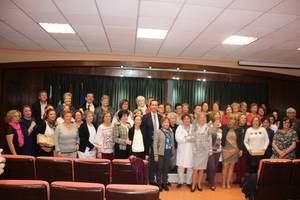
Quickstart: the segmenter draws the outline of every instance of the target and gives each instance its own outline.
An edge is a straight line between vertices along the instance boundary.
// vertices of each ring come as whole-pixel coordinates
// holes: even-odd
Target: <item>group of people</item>
[[[98,106],[94,104],[94,93],[87,93],[85,97],[86,102],[77,109],[72,106],[72,93],[65,93],[63,97],[63,103],[56,107],[48,103],[47,91],[41,90],[38,96],[38,101],[31,105],[24,105],[21,110],[9,110],[6,115],[4,149],[4,154],[18,154],[38,156],[53,156],[77,158],[103,158],[111,160],[115,158],[124,159],[134,156],[149,161],[149,183],[159,186],[161,190],[169,191],[168,173],[171,166],[177,165],[178,181],[177,187],[179,188],[186,184],[190,187],[191,192],[202,191],[202,186],[204,170],[206,170],[208,185],[213,192],[216,188],[216,175],[220,161],[222,162],[222,188],[231,188],[233,171],[236,170],[236,178],[234,182],[241,183],[247,174],[257,172],[259,161],[263,158],[282,158],[295,159],[299,146],[300,122],[296,117],[296,110],[290,107],[286,111],[286,116],[280,122],[277,111],[268,112],[266,106],[251,103],[249,113],[247,102],[236,103],[226,106],[225,112],[221,111],[220,106],[218,102],[213,103],[211,111],[207,102],[195,105],[191,111],[188,103],[177,103],[174,108],[169,104],[162,104],[153,98],[146,99],[142,95],[136,98],[137,108],[131,111],[128,99],[122,99],[119,104],[119,108],[115,113],[109,104],[109,96],[103,95]]]

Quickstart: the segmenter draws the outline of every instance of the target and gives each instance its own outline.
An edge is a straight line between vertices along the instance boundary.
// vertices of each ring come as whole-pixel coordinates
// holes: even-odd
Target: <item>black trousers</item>
[[[150,147],[149,156],[148,171],[149,181],[150,185],[151,183],[155,183],[155,178],[157,174],[158,167],[157,166],[157,162],[155,162],[154,157],[153,146]]]
[[[132,152],[132,156],[133,155],[144,160],[145,158],[145,153],[143,152]]]
[[[158,166],[157,179],[157,183],[160,185],[166,185],[168,182],[168,173],[171,161],[171,157],[170,155],[167,155],[163,156],[159,156]]]

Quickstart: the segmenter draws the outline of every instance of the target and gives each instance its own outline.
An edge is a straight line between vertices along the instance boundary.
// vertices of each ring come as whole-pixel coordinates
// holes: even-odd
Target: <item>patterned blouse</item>
[[[297,133],[292,128],[287,134],[283,133],[282,130],[278,130],[275,135],[274,134],[273,140],[278,148],[281,150],[283,150],[287,149],[291,146],[293,142],[297,142],[298,140]],[[283,157],[286,159],[294,159],[296,158],[295,151],[295,149],[288,154]],[[273,147],[273,154],[272,158],[277,158],[281,157],[279,155]]]

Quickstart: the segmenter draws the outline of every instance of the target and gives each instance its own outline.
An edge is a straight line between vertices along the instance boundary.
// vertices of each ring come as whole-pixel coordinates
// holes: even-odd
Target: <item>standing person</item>
[[[252,103],[250,106],[250,113],[248,113],[247,118],[247,125],[250,126],[252,122],[252,119],[258,115],[257,113],[258,111],[258,105],[256,103]]]
[[[183,114],[182,104],[180,103],[176,103],[175,106],[175,112],[177,115],[177,123],[176,121],[177,125],[183,124],[182,123],[181,118]]]
[[[205,113],[201,113],[198,117],[197,123],[193,124],[192,131],[192,133],[194,136],[195,141],[192,146],[192,154],[193,180],[191,190],[191,192],[195,192],[196,186],[199,191],[202,191],[202,179],[204,170],[207,168],[208,157],[212,154],[212,138],[208,131],[209,129],[208,125],[206,124],[207,116]]]
[[[175,136],[177,143],[176,164],[178,168],[177,169],[179,179],[178,182],[177,188],[179,188],[186,182],[187,185],[191,185],[192,181],[192,174],[193,152],[192,150],[193,146],[193,142],[195,142],[194,137],[192,133],[191,118],[189,114],[184,114],[183,113],[182,118],[183,124],[179,125],[176,131]],[[186,168],[187,170],[187,178],[185,182],[184,178],[184,172]]]
[[[209,105],[207,101],[203,101],[205,102],[202,102],[201,106],[202,108],[202,112],[206,114],[206,116],[207,120],[206,120],[208,123],[209,119]]]
[[[272,116],[273,115],[275,119],[275,123],[279,129],[280,123],[280,118],[277,110],[273,110],[272,112]]]
[[[263,126],[266,130],[269,138],[269,144],[265,152],[265,157],[267,158],[271,158],[272,154],[273,154],[272,149],[272,143],[274,135],[274,131],[270,128],[270,121],[268,117],[263,117],[261,121],[262,123],[262,128]]]
[[[189,104],[188,103],[184,103],[183,102],[182,107],[183,114],[189,114]]]
[[[202,107],[201,109],[201,104],[197,104],[194,106],[193,113],[193,120],[197,120],[197,116],[201,113]]]
[[[148,159],[148,156],[149,152],[147,151],[145,151],[146,135],[145,134],[141,128],[142,116],[138,116],[138,115],[134,117],[134,125],[133,127],[129,129],[129,134],[128,132],[129,138],[130,142],[131,140],[130,150],[130,155],[132,155],[138,157],[142,159]]]
[[[171,159],[175,152],[174,145],[174,139],[173,135],[172,130],[169,125],[170,125],[169,120],[167,117],[165,117],[161,119],[162,128],[154,132],[154,139],[153,144],[154,158],[156,162],[158,162],[157,182],[160,188],[160,191],[164,190],[168,191],[169,189],[167,185],[168,181],[168,172]]]
[[[22,113],[23,115],[20,123],[24,136],[24,140],[23,153],[21,154],[35,156],[36,154],[36,142],[37,144],[36,137],[36,124],[34,120],[32,118],[32,113],[31,109],[29,105],[25,105],[22,109]]]
[[[131,128],[133,125],[133,113],[130,111],[129,106],[129,100],[125,99],[122,99],[119,104],[119,109],[115,114],[113,118],[112,123],[113,125],[120,120],[118,116],[119,116],[118,113],[122,110],[127,111],[128,113],[127,121],[130,125]]]
[[[268,116],[268,118],[270,122],[270,130],[271,128],[274,132],[275,133],[276,133],[279,127],[277,126],[274,115],[272,115],[272,114]]]
[[[267,132],[265,128],[260,126],[261,125],[260,118],[256,116],[252,118],[252,122],[251,127],[248,128],[245,135],[244,142],[245,145],[250,155],[250,173],[257,173],[258,167],[260,161],[264,156],[265,152],[268,147],[269,143],[269,138]]]
[[[130,125],[128,122],[128,120],[129,112],[126,110],[120,110],[118,113],[118,117],[119,121],[114,124],[113,131],[113,141],[115,144],[115,158],[120,159],[127,159],[129,156],[129,150],[128,145],[131,145],[131,141],[129,140],[128,133],[131,126]]]
[[[230,118],[228,122],[227,127],[223,127],[222,134],[223,132],[222,141],[222,150],[223,148],[222,155],[223,160],[222,179],[222,188],[226,188],[230,189],[231,188],[231,184],[232,176],[235,164],[238,160],[240,153],[240,151],[238,147],[238,143],[237,134],[235,130],[236,128],[236,121],[234,118]]]
[[[240,103],[240,112],[245,115],[247,116],[248,112],[247,113],[248,107],[247,103],[243,101],[243,102]]]
[[[4,128],[5,134],[4,150],[4,154],[9,154],[18,155],[22,154],[22,152],[24,144],[24,135],[22,131],[20,123],[21,113],[17,110],[11,110],[7,112],[5,120],[6,123]]]
[[[272,158],[277,158],[294,159],[296,158],[296,154],[295,150],[296,146],[296,143],[299,142],[296,132],[291,126],[292,122],[289,118],[285,117],[282,122],[283,126],[282,129],[279,129],[274,136],[272,145],[273,147],[273,153]]]
[[[113,116],[113,110],[109,105],[109,96],[107,95],[103,95],[101,98],[100,104],[96,109],[94,113],[95,115],[94,123],[96,127],[96,128],[100,126],[99,125],[103,123],[102,118],[103,120],[103,114],[108,112],[112,114],[110,115]]]
[[[96,136],[94,142],[94,144],[97,148],[98,153],[97,158],[99,158],[113,160],[114,156],[114,149],[113,134],[112,115],[110,112],[104,112],[102,116],[103,119],[100,121],[104,122],[99,126],[98,127]]]
[[[74,113],[74,117],[75,123],[78,129],[84,122],[83,121],[83,119],[84,117],[82,111],[80,110],[76,110]]]
[[[158,130],[159,129],[161,125],[160,124],[161,117],[157,112],[158,107],[158,103],[156,100],[152,100],[150,106],[151,112],[148,113],[143,116],[142,120],[142,124],[141,126],[142,130],[146,137],[145,151],[149,152],[149,166],[148,164],[149,170],[148,169],[149,173],[148,172],[149,178],[149,183],[153,185],[158,185],[155,181],[155,177],[157,172],[157,164],[154,160],[153,143],[153,139],[154,131]]]
[[[289,107],[286,111],[287,118],[288,117],[291,121],[291,128],[296,131],[296,133],[299,140],[300,137],[300,120],[296,118],[296,109],[292,108],[294,107]],[[298,140],[296,148],[296,156],[297,158],[300,157],[300,145]]]
[[[162,116],[160,117],[165,117],[165,115],[164,104],[159,104],[158,107],[158,114]]]
[[[55,150],[56,156],[60,157],[64,157],[77,158],[77,152],[79,148],[79,138],[78,129],[75,123],[72,122],[72,113],[71,111],[67,111],[61,114],[64,120],[64,122],[60,124],[59,124],[55,130],[55,135],[54,133],[55,139]]]
[[[222,131],[220,127],[220,120],[213,117],[211,120],[212,124],[212,126],[209,130],[209,135],[211,135],[212,139],[212,154],[208,157],[207,172],[208,182],[211,190],[214,191],[215,191],[216,187],[215,180],[216,182],[216,175],[218,167],[219,159],[221,154],[222,148],[221,144],[222,140]]]
[[[79,139],[80,139],[78,155],[79,158],[96,158],[96,147],[94,146],[94,142],[96,134],[96,130],[93,124],[93,120],[94,116],[93,112],[89,110],[86,110],[84,116],[85,114],[85,122],[81,124],[78,130],[79,134]]]
[[[145,101],[145,97],[143,96],[138,96],[136,99],[137,109],[141,110],[142,114],[142,115],[146,114],[147,107]]]
[[[48,99],[48,95],[46,91],[44,90],[40,90],[38,94],[38,101],[32,104],[31,109],[32,107],[32,116],[37,124],[38,126],[43,119],[44,113],[45,113],[45,109],[48,104],[47,99]]]
[[[61,116],[62,113],[64,109],[64,107],[69,107],[69,109],[71,112],[75,112],[75,108],[72,105],[72,93],[68,92],[66,92],[63,96],[63,103],[56,108],[56,110],[57,116]]]
[[[173,112],[172,107],[173,106],[169,103],[166,103],[165,106],[165,113],[168,114],[172,112]]]
[[[227,105],[225,110],[225,114],[223,116],[222,114],[221,120],[221,124],[224,126],[226,126],[230,118],[233,111],[232,112],[232,107],[229,105]]]
[[[209,119],[211,120],[215,115],[219,115],[220,116],[220,120],[223,114],[223,111],[220,111],[220,107],[219,109],[220,105],[219,107],[219,102],[215,101],[217,102],[214,102],[212,106],[212,110],[209,112]]]
[[[38,156],[53,156],[54,154],[54,137],[56,125],[56,113],[54,109],[52,108],[47,108],[45,112],[44,118],[42,122],[38,125],[36,131],[39,138],[39,134],[43,135],[45,137],[49,138],[48,141],[50,140],[50,143],[40,143],[38,140],[38,147],[39,145],[38,152]]]
[[[245,114],[241,114],[239,118],[238,125],[237,129],[235,131],[237,135],[238,147],[240,150],[240,158],[239,156],[238,161],[235,165],[236,179],[235,183],[241,185],[245,176],[249,171],[249,159],[250,159],[248,151],[244,143],[244,139],[245,137],[246,131],[249,127],[246,122],[246,116]]]
[[[80,109],[82,112],[83,113],[87,110],[91,111],[93,114],[95,111],[95,107],[96,109],[94,102],[94,94],[92,92],[88,92],[88,94],[87,92],[85,98],[85,102],[84,104],[80,106]]]

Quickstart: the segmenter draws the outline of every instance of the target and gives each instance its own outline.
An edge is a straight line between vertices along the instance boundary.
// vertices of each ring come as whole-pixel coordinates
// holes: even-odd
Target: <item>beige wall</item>
[[[137,56],[122,54],[95,53],[73,52],[57,51],[35,50],[13,49],[0,49],[0,63],[17,62],[32,61],[36,61],[73,60],[77,60],[110,61],[122,61],[147,62],[170,63],[192,64],[199,65],[203,65],[208,66],[208,71],[210,66],[215,66],[227,68],[242,69],[246,69],[258,71],[270,72],[288,75],[296,76],[300,77],[300,70],[296,69],[269,68],[267,67],[253,67],[239,66],[236,62],[224,61],[203,60],[197,59],[186,58],[176,57],[169,57],[147,56]]]

